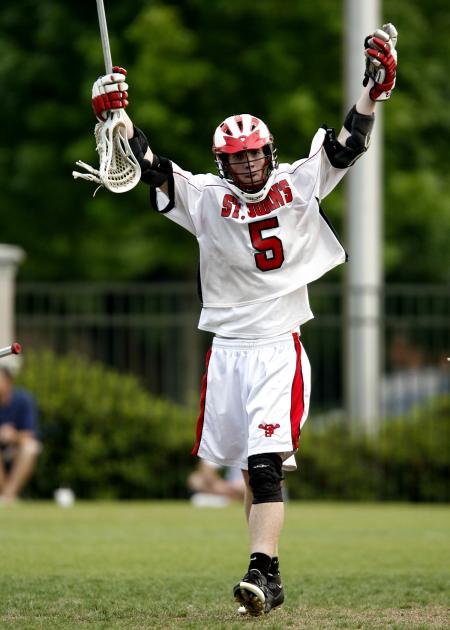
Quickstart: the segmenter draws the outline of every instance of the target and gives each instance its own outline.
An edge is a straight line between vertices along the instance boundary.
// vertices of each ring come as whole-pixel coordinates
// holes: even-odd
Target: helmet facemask
[[[248,202],[258,202],[266,197],[274,178],[274,172],[277,166],[276,150],[273,145],[273,139],[266,125],[259,119],[249,114],[228,117],[216,130],[213,143],[213,150],[220,177],[226,180],[233,191]]]
[[[276,167],[276,151],[272,143],[264,145],[260,150],[246,150],[231,154],[221,153],[216,155],[216,163],[219,171],[219,175],[238,188],[245,193],[258,193],[263,189],[273,171]],[[257,155],[258,151],[261,151],[262,155]]]

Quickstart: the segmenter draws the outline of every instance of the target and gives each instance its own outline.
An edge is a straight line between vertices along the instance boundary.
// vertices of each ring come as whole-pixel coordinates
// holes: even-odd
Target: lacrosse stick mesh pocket
[[[95,130],[96,143],[100,161],[99,174],[100,180],[105,187],[113,192],[125,192],[135,187],[140,180],[141,172],[140,166],[135,157],[130,147],[126,134],[126,127],[119,112],[119,115],[113,114],[103,123],[97,123]]]
[[[135,187],[141,179],[141,168],[130,147],[127,137],[125,120],[121,111],[110,112],[107,121],[97,124],[94,131],[96,142],[96,149],[99,155],[100,165],[98,170],[80,160],[76,161],[77,166],[83,168],[85,172],[72,171],[72,175],[75,179],[79,178],[94,182],[116,193],[123,193]]]

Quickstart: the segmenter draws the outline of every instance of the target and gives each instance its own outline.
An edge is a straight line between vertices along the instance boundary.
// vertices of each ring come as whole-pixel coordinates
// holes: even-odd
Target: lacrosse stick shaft
[[[0,357],[4,357],[13,354],[19,354],[21,351],[21,346],[19,343],[15,342],[9,346],[0,349]]]
[[[97,0],[97,8],[100,31],[103,52],[106,74],[112,73],[112,61],[107,27],[106,18],[103,0]]]

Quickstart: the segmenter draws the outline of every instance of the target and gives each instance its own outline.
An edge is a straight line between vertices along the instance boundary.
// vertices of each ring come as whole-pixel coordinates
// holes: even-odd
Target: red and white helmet
[[[273,144],[273,137],[265,123],[258,118],[250,114],[241,114],[228,117],[218,126],[214,134],[212,150],[214,154],[220,177],[226,179],[230,187],[238,196],[243,197],[246,201],[255,203],[262,200],[266,197],[275,176],[274,172],[278,165],[276,157],[276,150]],[[266,162],[261,177],[250,184],[240,180],[239,176],[230,169],[228,155],[262,148],[266,157]],[[248,163],[252,160],[247,157]]]

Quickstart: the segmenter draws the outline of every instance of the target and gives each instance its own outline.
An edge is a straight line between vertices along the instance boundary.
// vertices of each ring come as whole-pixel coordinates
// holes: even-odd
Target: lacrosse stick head
[[[96,142],[96,149],[99,155],[100,165],[98,170],[81,161],[76,162],[77,166],[82,167],[86,172],[72,171],[74,179],[79,178],[94,182],[115,193],[123,193],[129,191],[139,183],[141,175],[141,168],[131,149],[127,138],[126,125],[124,119],[123,110],[110,111],[106,121],[97,124],[94,131]]]
[[[140,180],[141,174],[141,168],[132,151],[128,142],[125,123],[123,117],[123,110],[110,112],[106,121],[97,124],[95,128],[96,148],[99,155],[99,178],[103,186],[112,192],[119,193],[127,192],[136,186]]]

